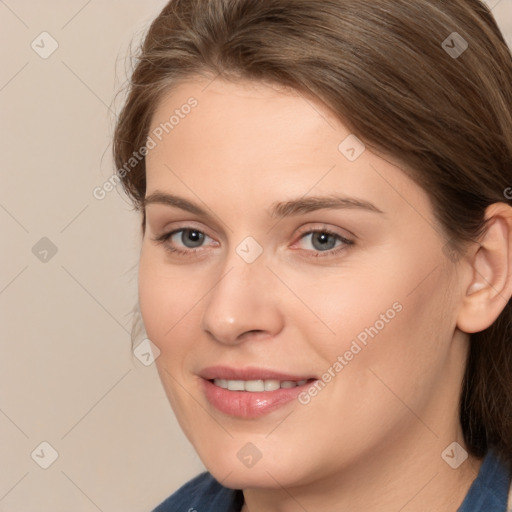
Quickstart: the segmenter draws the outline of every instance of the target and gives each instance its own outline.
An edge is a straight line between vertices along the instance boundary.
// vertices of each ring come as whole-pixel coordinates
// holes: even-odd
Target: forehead
[[[256,82],[229,82],[219,79],[196,78],[179,84],[162,98],[153,116],[150,131],[156,145],[147,155],[148,193],[160,190],[179,192],[191,198],[195,195],[214,201],[226,198],[235,206],[247,208],[248,204],[263,205],[293,197],[337,192],[356,197],[362,197],[376,204],[403,203],[405,196],[419,205],[426,204],[426,194],[394,164],[382,159],[363,146],[340,120],[322,104],[295,91]],[[351,154],[347,149],[355,149]]]
[[[325,138],[326,134],[330,135],[332,147],[336,150],[339,131],[344,129],[343,125],[324,107],[317,104],[297,91],[279,88],[258,82],[243,81],[234,83],[219,79],[209,80],[202,77],[181,83],[163,96],[153,117],[150,131],[153,133],[160,128],[163,137],[178,146],[187,141],[216,148],[216,154],[227,157],[226,150],[232,148],[231,157],[243,145],[244,151],[238,156],[252,156],[251,146],[256,153],[257,144],[264,142],[267,146],[266,154],[279,148],[289,152],[291,145],[308,143],[308,146]],[[197,132],[197,126],[201,126],[201,131]]]

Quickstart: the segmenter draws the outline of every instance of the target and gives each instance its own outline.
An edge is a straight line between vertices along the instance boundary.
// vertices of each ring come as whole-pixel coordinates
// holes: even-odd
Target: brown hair
[[[492,203],[504,201],[504,191],[512,185],[512,56],[488,7],[476,0],[215,0],[171,0],[153,22],[139,51],[125,104],[117,123],[113,144],[114,160],[124,187],[134,203],[144,214],[145,178],[145,158],[141,158],[128,173],[119,171],[146,143],[153,114],[161,97],[181,80],[200,74],[232,80],[247,79],[288,86],[323,103],[372,149],[399,161],[405,170],[429,194],[442,232],[453,245],[452,255],[462,252],[465,241],[477,240],[483,229],[485,209]],[[510,300],[497,320],[488,330],[471,335],[469,356],[461,394],[460,418],[468,450],[481,458],[491,446],[512,464],[512,304]]]

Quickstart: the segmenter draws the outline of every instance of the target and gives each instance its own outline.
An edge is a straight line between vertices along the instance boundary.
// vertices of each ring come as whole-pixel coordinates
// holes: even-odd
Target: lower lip
[[[297,386],[293,388],[283,388],[273,391],[256,392],[238,391],[232,391],[219,387],[208,380],[202,379],[205,393],[207,399],[216,409],[225,414],[242,418],[255,418],[260,417],[284,406],[292,401],[306,388],[310,387],[313,382],[308,382],[301,386]]]

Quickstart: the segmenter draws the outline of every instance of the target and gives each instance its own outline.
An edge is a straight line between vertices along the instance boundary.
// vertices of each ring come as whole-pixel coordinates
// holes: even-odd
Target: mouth
[[[210,380],[210,382],[219,387],[231,391],[242,391],[256,393],[267,391],[275,391],[279,389],[291,389],[299,386],[303,386],[309,382],[316,380],[314,379],[303,379],[298,381],[288,380],[267,379],[247,380],[231,380],[218,378]]]
[[[251,419],[263,416],[283,407],[291,402],[306,388],[316,381],[316,377],[306,376],[299,376],[277,372],[265,369],[252,368],[238,369],[223,367],[210,367],[200,373],[204,393],[207,400],[212,406],[220,412],[233,417]]]

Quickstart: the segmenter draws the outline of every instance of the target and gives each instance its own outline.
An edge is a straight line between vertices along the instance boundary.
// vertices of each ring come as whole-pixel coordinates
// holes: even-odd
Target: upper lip
[[[308,380],[315,377],[308,375],[297,375],[289,374],[264,368],[250,367],[236,368],[225,366],[211,366],[200,371],[199,376],[207,380],[219,379],[232,380],[268,380],[291,381],[295,381]]]

